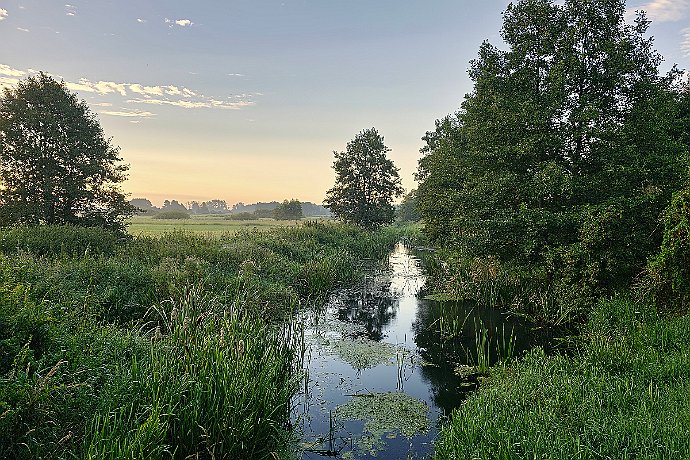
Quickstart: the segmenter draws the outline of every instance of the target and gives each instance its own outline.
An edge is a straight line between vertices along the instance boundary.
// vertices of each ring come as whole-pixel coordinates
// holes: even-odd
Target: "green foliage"
[[[48,226],[3,230],[0,248],[0,458],[185,458],[196,455],[202,458],[269,458],[285,456],[290,449],[289,404],[296,387],[295,355],[299,334],[279,319],[291,314],[300,302],[321,300],[330,289],[356,279],[360,258],[382,258],[400,235],[392,228],[369,234],[353,227],[312,222],[303,226],[212,237],[182,232],[118,240],[115,233],[100,229]]]
[[[396,219],[402,222],[416,222],[420,220],[421,216],[418,209],[417,190],[412,190],[407,194],[406,194],[396,211]]]
[[[190,215],[187,211],[183,210],[173,209],[175,210],[164,210],[157,213],[152,217],[155,219],[189,219]]]
[[[41,73],[18,83],[16,89],[6,89],[0,100],[0,200],[0,225],[27,224],[68,224],[124,230],[124,219],[132,215],[134,209],[126,200],[118,185],[126,179],[127,166],[120,163],[119,149],[110,144],[96,118],[84,101],[80,101],[61,84],[45,74]]]
[[[657,306],[670,311],[687,313],[690,306],[690,189],[686,188],[674,195],[670,205],[665,211],[663,216],[664,234],[660,252],[649,263],[646,279],[643,286],[648,290],[651,298]]]
[[[225,217],[225,219],[232,220],[246,221],[256,219],[256,217],[254,213],[246,212],[239,212],[241,213],[232,214]]]
[[[540,349],[531,352],[521,361],[511,367],[496,368],[492,377],[453,414],[452,421],[444,428],[436,445],[436,459],[554,458],[648,458],[652,459],[685,458],[690,455],[690,438],[686,435],[690,421],[690,402],[687,397],[690,386],[690,364],[686,346],[690,338],[690,323],[687,318],[663,319],[657,317],[653,309],[622,299],[598,303],[587,326],[582,344],[573,355],[546,356]]]
[[[284,426],[296,384],[293,362],[294,347],[289,326],[271,327],[261,320],[234,309],[229,311],[199,290],[189,290],[167,314],[162,312],[152,336],[156,341],[151,344],[149,358],[132,364],[126,372],[116,376],[103,390],[108,396],[89,426],[84,441],[84,458],[186,458],[197,455],[208,458],[271,458],[271,453],[280,450],[288,439]]]
[[[336,183],[328,192],[324,204],[335,216],[345,222],[357,225],[367,229],[373,229],[393,221],[394,217],[393,198],[401,196],[403,192],[397,168],[385,154],[391,150],[385,146],[383,138],[374,127],[363,131],[356,135],[354,140],[348,142],[345,152],[334,152],[335,160],[333,165],[336,175]]]
[[[117,232],[101,228],[88,228],[72,226],[44,225],[46,226],[18,227],[0,230],[0,251],[4,254],[10,254],[18,252],[26,252],[38,256],[54,256],[63,255],[74,256],[104,254],[109,255],[115,252],[119,245],[126,240]]]
[[[561,5],[549,0],[523,0],[507,6],[501,36],[509,48],[503,51],[485,42],[471,65],[470,75],[476,86],[465,99],[459,112],[437,122],[435,131],[427,133],[418,172],[418,201],[427,234],[434,243],[451,247],[468,258],[492,256],[517,268],[547,269],[546,278],[554,282],[553,288],[569,304],[590,303],[600,295],[627,286],[662,241],[656,219],[686,179],[687,153],[681,134],[682,97],[677,88],[678,71],[661,77],[657,69],[661,59],[645,34],[649,22],[640,15],[633,26],[626,23],[624,1],[570,0]]]
[[[273,217],[278,220],[300,220],[303,216],[302,207],[301,202],[295,199],[285,200],[280,204],[273,210]]]

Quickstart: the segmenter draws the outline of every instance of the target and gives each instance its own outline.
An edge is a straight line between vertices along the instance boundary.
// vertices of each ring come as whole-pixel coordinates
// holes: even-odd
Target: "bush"
[[[168,211],[162,211],[158,213],[151,218],[155,219],[189,219],[191,215],[187,212],[182,210],[170,210]]]
[[[650,261],[646,278],[643,282],[643,292],[650,295],[651,299],[658,306],[664,309],[675,312],[687,312],[690,305],[690,189],[685,189],[673,195],[671,203],[663,214],[664,232],[660,253]]]
[[[255,219],[256,218],[253,213],[245,212],[239,212],[241,213],[232,214],[228,216],[225,217],[225,219],[230,220],[246,221]]]

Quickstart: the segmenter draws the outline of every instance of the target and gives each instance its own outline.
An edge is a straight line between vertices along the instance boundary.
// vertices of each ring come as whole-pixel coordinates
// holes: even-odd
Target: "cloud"
[[[106,115],[122,117],[130,118],[134,117],[139,118],[148,118],[156,115],[153,113],[148,111],[132,110],[123,110],[121,111],[105,111],[99,112]]]
[[[28,32],[26,33],[30,32],[30,30],[25,28],[17,27],[17,30],[24,32]]]
[[[226,75],[229,75],[227,76],[239,77],[243,77],[246,75],[239,73],[230,73]]]
[[[682,52],[685,57],[690,57],[690,27],[689,27],[687,28],[686,28],[681,31],[682,37],[680,47]]]
[[[16,69],[12,68],[9,66],[4,64],[0,64],[0,75],[4,75],[14,77],[21,77],[27,74],[26,73],[26,72]]]
[[[79,83],[69,82],[65,82],[65,87],[73,91],[89,92],[90,93],[96,92],[93,86],[89,82],[81,81]]]
[[[66,15],[69,16],[76,16],[76,12],[77,10],[76,6],[68,4],[65,4],[64,7],[65,7]]]
[[[218,109],[231,109],[236,110],[256,105],[252,98],[262,95],[257,92],[253,93],[230,95],[225,98],[211,97],[183,86],[173,85],[146,85],[139,83],[104,81],[94,82],[83,77],[77,81],[65,81],[61,76],[53,76],[58,79],[62,79],[67,89],[82,93],[90,93],[92,101],[96,96],[120,96],[127,99],[123,102],[134,104],[164,105],[189,109],[199,109],[203,108]],[[18,77],[37,73],[34,69],[24,70],[16,69],[5,64],[0,64],[0,87],[12,87],[19,81]],[[112,111],[102,112],[109,115],[142,117],[148,112],[138,111]],[[112,102],[100,101],[96,100],[91,105],[102,107],[112,107]]]
[[[183,100],[173,101],[165,99],[129,99],[127,103],[143,104],[160,105],[158,106],[167,105],[189,109],[200,108],[214,108],[238,110],[247,107],[253,106],[256,104],[252,101],[227,102],[213,99],[209,99],[200,101],[191,101]]]
[[[156,86],[145,86],[138,84],[132,84],[128,86],[131,92],[146,95],[163,96],[164,92],[163,88]]]
[[[139,18],[138,17],[136,21],[139,23],[146,23],[147,21],[147,20]]]
[[[646,12],[648,17],[654,21],[659,22],[670,22],[682,20],[690,8],[690,0],[653,0],[634,8],[629,8],[627,12],[628,17],[634,17],[635,11],[642,10]]]
[[[175,25],[182,27],[190,27],[195,24],[190,20],[188,19],[180,19],[174,20],[167,18],[164,19],[165,23],[172,27]]]
[[[2,8],[0,8],[0,21],[1,21],[7,18],[8,14],[8,11]]]

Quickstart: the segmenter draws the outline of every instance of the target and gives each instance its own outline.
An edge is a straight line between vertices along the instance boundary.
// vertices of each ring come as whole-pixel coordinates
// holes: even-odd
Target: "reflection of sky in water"
[[[339,457],[400,459],[425,457],[432,452],[432,441],[438,432],[437,421],[444,414],[448,414],[461,403],[469,388],[454,373],[455,366],[472,362],[477,327],[487,328],[492,339],[498,342],[501,334],[513,331],[520,337],[515,348],[524,350],[531,345],[527,339],[529,332],[525,326],[514,320],[509,321],[497,311],[465,304],[426,301],[417,297],[425,282],[420,260],[407,248],[399,244],[389,257],[389,269],[369,274],[361,284],[354,289],[334,294],[323,312],[305,316],[307,351],[305,369],[308,374],[307,393],[303,390],[295,402],[294,417],[312,450],[339,451]],[[401,435],[390,434],[381,438],[385,441],[384,448],[373,456],[356,448],[356,442],[363,429],[363,422],[333,419],[331,415],[337,407],[351,400],[353,394],[400,391],[427,403],[431,420],[429,431],[409,439]],[[348,356],[353,339],[361,350],[371,350],[373,363],[382,363],[370,368],[356,369],[346,361],[363,363]],[[442,312],[461,326],[452,337],[442,338],[439,328],[439,319]],[[306,451],[303,458],[322,458],[316,453]],[[422,365],[422,360],[432,365]]]

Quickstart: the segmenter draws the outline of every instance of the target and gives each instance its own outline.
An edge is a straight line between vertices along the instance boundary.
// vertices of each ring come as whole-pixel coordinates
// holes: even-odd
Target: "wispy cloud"
[[[650,19],[657,22],[669,22],[678,21],[686,17],[687,13],[690,8],[690,0],[652,0],[633,8],[629,8],[627,12],[629,17],[634,16],[635,11],[641,10],[645,11]]]
[[[198,91],[193,90],[183,86],[173,85],[146,85],[139,83],[125,83],[109,81],[99,81],[95,82],[83,78],[76,81],[64,81],[65,86],[72,91],[91,94],[95,96],[121,96],[126,99],[122,102],[129,104],[142,104],[177,107],[189,109],[232,109],[236,110],[255,105],[253,98],[262,94],[260,93],[238,94],[222,98],[207,96]],[[4,64],[0,64],[0,86],[7,87],[14,86],[20,80],[16,77],[22,77],[38,72],[32,69],[27,71],[16,69]],[[146,116],[141,114],[151,113],[139,110],[129,111],[115,111],[111,110],[103,113],[109,115],[137,117],[141,118]],[[108,101],[90,101],[91,105],[102,107],[111,107],[112,103]]]
[[[65,4],[64,7],[65,7],[65,11],[67,16],[76,16],[77,9],[76,6],[68,4]]]
[[[0,21],[4,20],[8,16],[8,12],[6,9],[0,8]]]
[[[239,73],[230,73],[226,75],[229,75],[227,76],[239,77],[243,77],[246,75]]]
[[[153,113],[148,111],[134,110],[122,110],[120,111],[105,111],[99,112],[106,115],[121,117],[132,118],[148,118],[156,115]]]
[[[179,19],[175,20],[167,18],[164,19],[165,23],[172,27],[175,25],[182,27],[190,27],[195,24],[190,20],[188,19]]]
[[[30,32],[30,30],[25,28],[17,27],[17,30],[24,32]]]
[[[147,20],[139,18],[138,17],[136,21],[139,23],[146,23],[147,21]]]
[[[133,92],[139,94],[146,95],[161,96],[164,94],[164,90],[158,86],[145,86],[138,84],[129,85],[129,89]]]
[[[687,28],[686,28],[681,31],[682,37],[680,47],[682,52],[685,57],[690,57],[690,27],[689,27]]]
[[[160,105],[158,106],[167,105],[189,109],[200,108],[216,108],[237,110],[255,105],[255,102],[251,101],[244,101],[230,102],[213,99],[209,99],[202,101],[195,101],[181,100],[173,101],[165,99],[129,99],[127,103],[143,104]]]
[[[23,71],[22,70],[16,69],[4,64],[0,64],[0,75],[2,75],[14,77],[21,77],[27,74]]]

